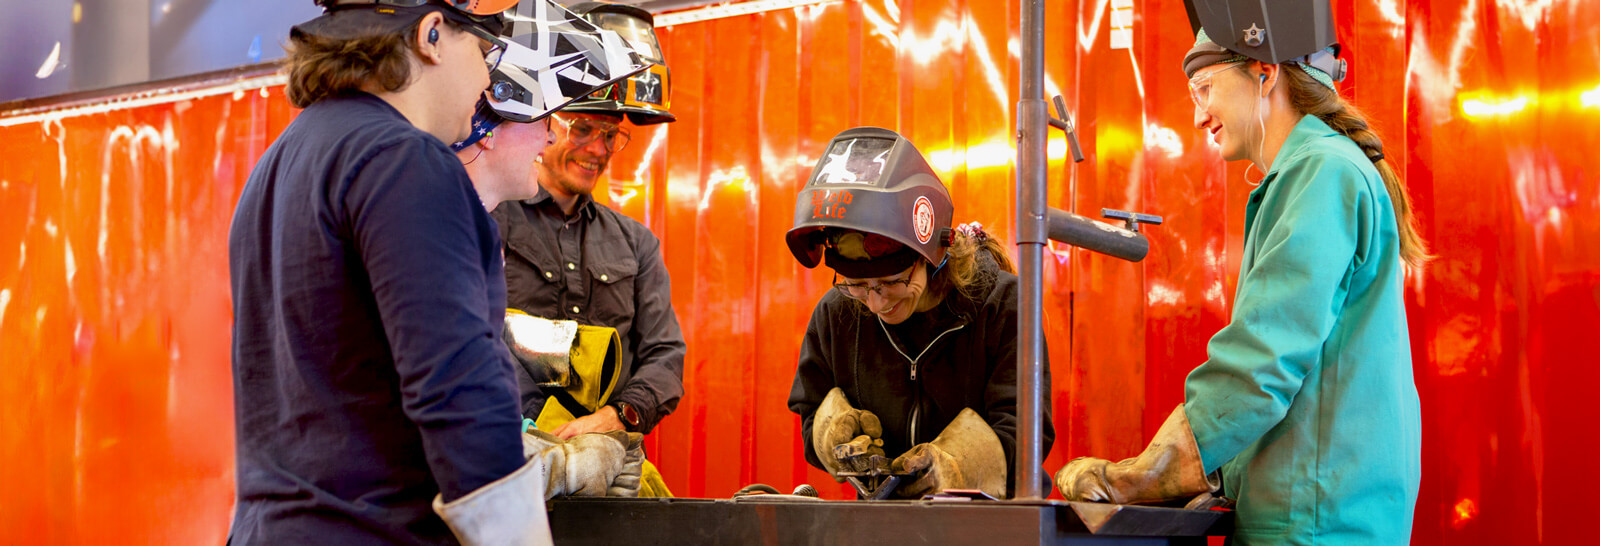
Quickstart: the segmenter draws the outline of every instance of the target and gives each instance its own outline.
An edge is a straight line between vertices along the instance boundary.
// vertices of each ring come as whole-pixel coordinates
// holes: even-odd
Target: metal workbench
[[[795,545],[996,544],[1133,545],[1206,544],[1206,535],[1225,535],[1232,530],[1232,512],[1205,511],[1053,501],[815,501],[746,497],[738,499],[680,499],[564,498],[548,503],[551,529],[557,544],[682,545],[730,544]]]

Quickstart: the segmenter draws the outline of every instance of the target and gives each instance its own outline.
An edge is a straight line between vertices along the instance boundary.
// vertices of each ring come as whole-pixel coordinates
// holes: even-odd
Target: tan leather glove
[[[812,425],[812,447],[825,469],[840,483],[845,479],[839,476],[839,472],[863,472],[869,470],[868,463],[872,455],[884,456],[880,441],[876,446],[872,440],[881,440],[882,426],[877,416],[868,411],[853,408],[840,388],[831,389],[814,415]],[[842,444],[852,444],[851,448],[837,454],[835,448]],[[854,456],[842,461],[840,455],[848,452]]]
[[[533,429],[523,436],[525,455],[531,458],[538,457],[544,460],[547,471],[546,499],[562,496],[606,496],[629,464],[628,453],[630,447],[638,442],[629,436],[643,437],[639,434],[616,431],[583,434],[564,441],[539,429]]]
[[[1006,496],[1007,468],[1002,445],[991,427],[972,409],[966,407],[958,415],[933,442],[916,445],[893,461],[892,468],[893,472],[921,473],[897,488],[896,495],[901,498],[916,498],[950,489],[977,489],[998,499]]]
[[[1215,491],[1220,486],[1214,477],[1205,474],[1195,438],[1187,418],[1184,406],[1180,404],[1163,424],[1147,447],[1139,456],[1114,463],[1098,458],[1079,458],[1070,462],[1055,475],[1055,482],[1065,498],[1074,501],[1106,502],[1117,504],[1152,504],[1186,500],[1201,494]]]

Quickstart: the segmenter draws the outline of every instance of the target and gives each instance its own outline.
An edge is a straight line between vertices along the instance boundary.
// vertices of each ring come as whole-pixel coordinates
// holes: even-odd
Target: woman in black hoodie
[[[848,130],[836,137],[798,197],[795,227],[787,234],[788,244],[801,264],[811,268],[823,261],[835,271],[835,288],[822,296],[814,311],[803,342],[789,405],[801,418],[806,460],[842,481],[844,475],[885,471],[906,475],[893,496],[912,499],[947,489],[977,489],[997,498],[1012,492],[1016,417],[1017,276],[1003,246],[974,222],[951,230],[953,207],[946,189],[912,144],[891,131],[868,127]],[[1045,450],[1053,440],[1047,412]]]

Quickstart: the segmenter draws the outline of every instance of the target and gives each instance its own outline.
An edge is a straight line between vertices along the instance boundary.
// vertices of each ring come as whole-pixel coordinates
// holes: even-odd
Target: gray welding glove
[[[839,482],[845,481],[840,472],[863,472],[869,470],[871,455],[884,456],[880,441],[875,446],[873,440],[881,440],[882,427],[878,417],[869,411],[853,408],[840,388],[836,387],[829,391],[814,415],[812,423],[812,448],[826,470]],[[854,446],[844,451],[834,450],[843,443]],[[842,459],[847,452],[851,454]]]
[[[565,441],[541,430],[533,429],[523,436],[525,455],[531,458],[542,458],[547,469],[545,499],[561,496],[607,496],[629,465],[629,448],[640,441],[631,437],[643,435],[621,431],[581,434]],[[642,458],[633,465],[638,473],[637,465],[642,464]],[[637,490],[637,479],[633,488]]]
[[[1186,415],[1184,406],[1180,404],[1163,424],[1145,450],[1139,456],[1114,463],[1098,458],[1079,458],[1070,462],[1055,475],[1055,483],[1068,501],[1106,502],[1116,504],[1154,504],[1186,500],[1202,494],[1216,491],[1220,486],[1216,478],[1205,473],[1195,438]]]
[[[621,470],[613,480],[605,496],[618,497],[638,497],[641,490],[643,467],[645,459],[642,442],[643,434],[637,433],[627,433],[628,445],[624,457],[624,463]]]
[[[918,444],[893,461],[892,470],[897,473],[919,473],[897,487],[896,496],[902,498],[916,498],[950,489],[977,489],[997,499],[1006,497],[1007,467],[1003,447],[993,429],[972,409],[965,407],[933,442]]]
[[[436,495],[431,507],[446,523],[460,543],[467,546],[490,545],[513,545],[540,546],[553,544],[545,508],[546,460],[535,456],[514,472],[449,503],[444,503],[441,495]]]

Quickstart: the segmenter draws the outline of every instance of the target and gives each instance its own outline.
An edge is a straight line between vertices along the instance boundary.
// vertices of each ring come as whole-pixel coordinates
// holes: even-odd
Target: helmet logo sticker
[[[915,202],[912,212],[912,222],[919,243],[926,244],[931,240],[934,229],[934,211],[930,200],[925,196],[919,196]]]
[[[853,196],[851,192],[846,190],[828,190],[824,191],[813,191],[811,195],[813,210],[812,218],[827,218],[842,219],[846,217],[847,205],[853,201]]]

